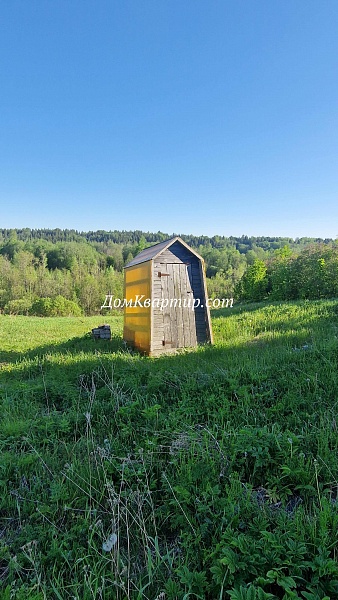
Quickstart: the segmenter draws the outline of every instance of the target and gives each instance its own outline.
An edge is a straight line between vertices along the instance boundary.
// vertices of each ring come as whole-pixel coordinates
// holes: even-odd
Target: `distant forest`
[[[0,312],[11,314],[64,315],[97,314],[106,294],[110,291],[117,297],[123,297],[123,266],[144,248],[174,236],[163,232],[152,233],[139,231],[113,231],[79,232],[75,230],[25,228],[21,229],[0,229]],[[266,299],[281,300],[285,299],[338,297],[338,242],[331,239],[311,238],[253,237],[197,236],[180,234],[181,238],[199,253],[205,261],[208,289],[211,297],[234,297],[236,301],[252,301]]]
[[[233,247],[243,254],[254,247],[259,247],[265,250],[277,249],[287,245],[291,247],[303,247],[311,243],[330,243],[334,240],[328,239],[303,237],[294,239],[285,237],[249,237],[244,235],[239,237],[212,236],[214,237],[188,235],[175,233],[169,234],[161,232],[153,233],[138,230],[134,231],[107,231],[101,230],[97,231],[81,232],[75,230],[61,229],[35,229],[26,228],[22,229],[0,229],[0,244],[9,240],[14,235],[19,241],[28,242],[34,240],[45,240],[53,243],[62,242],[80,242],[84,241],[95,243],[110,243],[126,246],[139,244],[143,238],[149,245],[161,242],[167,239],[178,235],[193,248],[197,248],[201,246],[210,246],[213,248],[218,248]]]

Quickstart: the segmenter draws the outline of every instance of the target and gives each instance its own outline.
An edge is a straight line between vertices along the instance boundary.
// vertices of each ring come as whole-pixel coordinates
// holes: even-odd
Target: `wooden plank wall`
[[[168,289],[169,281],[165,282],[166,277],[159,277],[158,272],[168,272],[166,265],[174,263],[188,263],[188,272],[193,299],[199,298],[202,306],[196,307],[194,311],[190,309],[185,309],[186,313],[185,319],[189,322],[184,324],[185,328],[193,328],[196,330],[192,333],[185,332],[185,337],[187,341],[187,346],[197,343],[203,343],[209,340],[209,328],[205,303],[204,286],[202,278],[202,271],[199,259],[192,253],[178,242],[175,242],[170,248],[165,251],[157,258],[153,260],[152,295],[153,299],[161,300],[169,294],[172,297],[177,297],[180,287],[176,285],[173,289]],[[162,345],[165,337],[165,332],[170,331],[170,321],[173,317],[173,313],[153,306],[152,311],[152,331],[151,350],[152,354],[160,353],[171,349]],[[177,336],[171,334],[174,344],[177,340]],[[177,313],[177,317],[180,325],[181,314]]]

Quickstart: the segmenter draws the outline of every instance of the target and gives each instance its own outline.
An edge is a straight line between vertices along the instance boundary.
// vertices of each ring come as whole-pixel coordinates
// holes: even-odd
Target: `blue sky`
[[[11,0],[0,5],[0,227],[57,227],[81,230],[112,229],[133,229],[197,234],[338,237],[338,0],[122,0]]]

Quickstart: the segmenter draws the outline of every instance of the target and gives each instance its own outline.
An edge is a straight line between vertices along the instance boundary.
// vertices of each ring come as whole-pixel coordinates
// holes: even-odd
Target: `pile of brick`
[[[94,339],[106,339],[111,340],[111,329],[109,325],[105,324],[104,324],[92,329],[92,334]]]

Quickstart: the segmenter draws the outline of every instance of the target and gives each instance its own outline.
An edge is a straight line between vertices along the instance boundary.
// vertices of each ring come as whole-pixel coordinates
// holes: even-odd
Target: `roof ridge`
[[[178,241],[190,251],[201,259],[199,255],[184,242],[181,237],[177,235],[160,242],[149,246],[136,255],[132,260],[127,263],[124,268],[127,268],[143,262],[146,262],[155,258],[174,243]],[[161,245],[161,249],[157,248]]]

